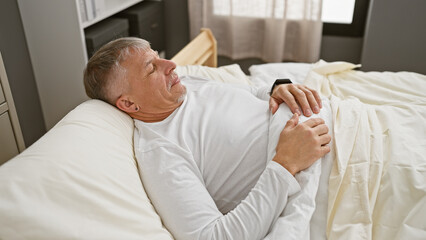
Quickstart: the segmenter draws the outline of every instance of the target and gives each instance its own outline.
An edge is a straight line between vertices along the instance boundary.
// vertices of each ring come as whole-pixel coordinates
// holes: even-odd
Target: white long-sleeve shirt
[[[269,103],[262,99],[268,99],[267,90],[242,89],[223,84],[185,77],[182,81],[187,88],[187,93],[182,105],[163,121],[154,123],[146,123],[135,119],[135,152],[144,186],[153,204],[166,226],[177,239],[261,239],[266,235],[285,207],[288,197],[300,190],[299,184],[288,171],[277,163],[268,159]]]

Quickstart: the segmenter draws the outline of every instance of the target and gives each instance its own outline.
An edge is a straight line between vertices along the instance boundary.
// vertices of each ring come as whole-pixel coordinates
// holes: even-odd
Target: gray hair
[[[86,93],[90,98],[102,100],[115,106],[115,102],[128,87],[128,83],[126,80],[126,69],[120,65],[124,61],[131,55],[131,50],[135,50],[141,52],[145,52],[151,49],[149,42],[139,38],[131,37],[126,37],[124,38],[120,38],[110,42],[101,47],[89,60],[84,71],[84,84]]]

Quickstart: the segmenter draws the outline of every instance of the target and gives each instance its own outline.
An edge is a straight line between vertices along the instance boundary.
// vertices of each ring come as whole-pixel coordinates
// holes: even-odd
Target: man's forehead
[[[158,52],[151,49],[147,51],[146,51],[143,56],[145,60],[145,66],[149,65],[154,59],[158,57]]]
[[[136,74],[140,75],[147,71],[148,66],[152,60],[153,58],[154,60],[155,52],[151,49],[145,49],[131,48],[128,56],[120,62],[121,66],[127,69],[128,73],[135,71],[137,72]]]
[[[141,64],[141,62],[145,62],[150,61],[154,58],[156,53],[154,50],[150,49],[146,50],[140,49],[131,49],[130,55],[125,59],[124,59],[123,63],[124,65],[129,64],[134,64],[136,63]]]

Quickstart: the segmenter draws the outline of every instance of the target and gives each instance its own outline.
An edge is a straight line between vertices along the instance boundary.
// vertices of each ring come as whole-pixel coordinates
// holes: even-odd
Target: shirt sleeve
[[[145,188],[155,208],[161,217],[164,224],[176,239],[261,239],[266,235],[272,224],[278,217],[285,207],[288,197],[300,190],[299,184],[291,174],[276,162],[270,162],[260,177],[257,183],[248,195],[236,208],[224,215],[218,210],[203,181],[202,175],[191,154],[175,145],[158,143],[156,147],[145,151],[135,150],[142,180]]]
[[[271,87],[269,86],[262,86],[264,87],[256,88],[254,95],[256,96],[260,99],[267,101],[269,101],[270,97],[270,91]]]

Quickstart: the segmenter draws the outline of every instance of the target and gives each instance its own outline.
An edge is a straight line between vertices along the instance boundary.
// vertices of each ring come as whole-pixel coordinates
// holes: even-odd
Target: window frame
[[[331,23],[323,22],[323,35],[354,37],[364,37],[365,28],[368,12],[370,0],[355,0],[355,3],[352,24],[336,23]]]

